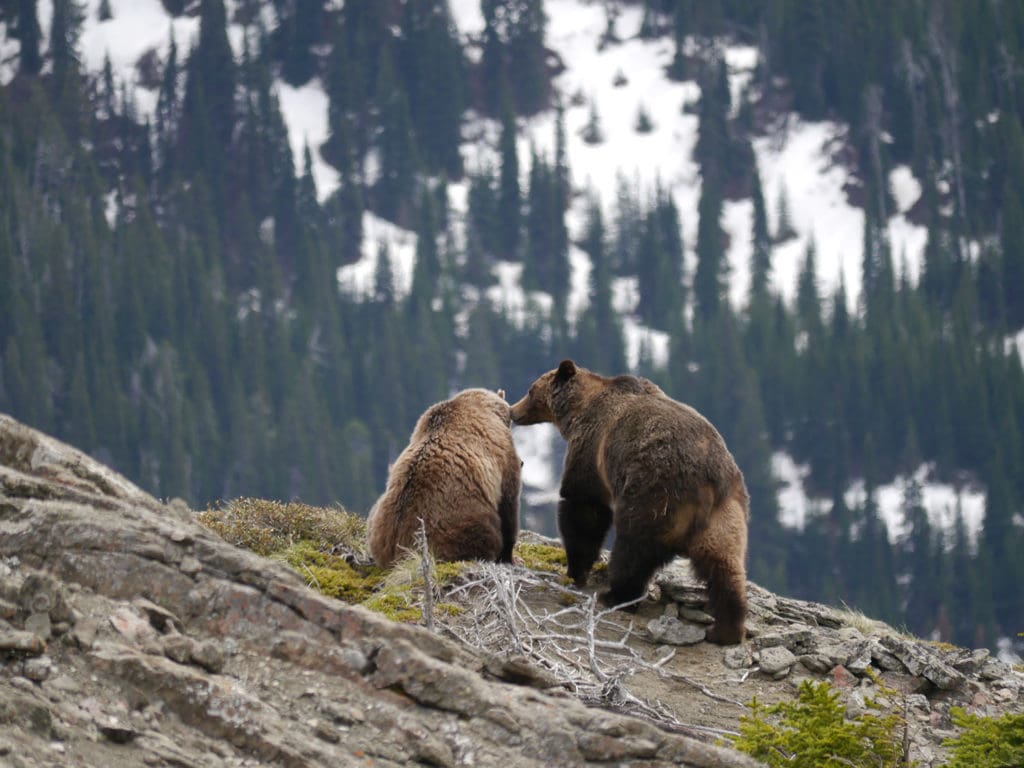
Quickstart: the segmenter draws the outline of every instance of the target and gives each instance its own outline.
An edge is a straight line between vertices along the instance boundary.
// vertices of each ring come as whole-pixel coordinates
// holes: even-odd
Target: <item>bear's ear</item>
[[[565,381],[571,378],[576,374],[577,370],[575,363],[570,359],[566,359],[561,362],[558,368],[556,378],[560,381]]]
[[[499,389],[495,392],[500,398],[504,400],[506,398],[506,394],[504,389]]]

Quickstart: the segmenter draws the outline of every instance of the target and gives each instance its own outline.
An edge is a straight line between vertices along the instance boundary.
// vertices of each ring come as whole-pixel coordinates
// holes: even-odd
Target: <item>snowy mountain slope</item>
[[[547,0],[547,43],[566,67],[554,82],[564,104],[568,162],[575,191],[596,191],[609,216],[619,180],[625,178],[644,196],[651,196],[658,185],[670,191],[681,213],[688,277],[694,271],[700,175],[692,153],[697,140],[697,117],[682,107],[695,105],[701,95],[696,82],[671,82],[664,74],[673,52],[669,39],[643,40],[637,36],[643,13],[639,6],[623,6],[615,26],[620,42],[598,47],[607,25],[604,5],[580,0]],[[791,115],[753,143],[773,233],[778,228],[778,198],[785,194],[795,236],[773,248],[773,283],[787,299],[795,294],[796,277],[808,245],[814,243],[821,292],[831,292],[843,279],[852,308],[859,294],[864,215],[847,200],[845,187],[852,182],[849,172],[832,159],[848,128],[834,123],[808,123]],[[98,74],[108,55],[117,81],[131,85],[139,114],[150,115],[155,107],[157,93],[140,85],[135,64],[150,50],[165,59],[172,34],[182,59],[199,33],[196,17],[169,17],[159,0],[109,0],[113,18],[99,21],[99,0],[87,0],[80,48],[85,69]],[[300,88],[275,83],[298,171],[305,146],[310,147],[319,196],[324,199],[338,187],[338,173],[321,159],[318,146],[328,137],[327,97],[316,78]],[[409,292],[417,236],[367,212],[361,260],[338,271],[340,288],[363,296],[371,289],[380,242],[387,244],[399,295]],[[895,256],[916,279],[927,234],[907,220],[906,213],[920,196],[920,186],[905,166],[890,173],[891,190],[898,207],[887,226]],[[557,496],[556,435],[552,428],[516,430],[517,445],[526,462],[524,479],[528,498],[547,503]],[[729,238],[730,299],[740,307],[748,291],[752,209],[749,199],[727,202],[721,222]],[[635,280],[624,278],[614,284],[615,307],[623,313],[629,363],[635,366],[642,343],[648,345],[656,364],[667,360],[668,336],[640,325],[633,313],[639,299]],[[551,301],[543,294],[524,295],[519,282],[520,264],[498,264],[496,282],[488,297],[515,317]],[[786,523],[799,526],[808,514],[826,509],[824,500],[807,500],[793,462],[780,457],[774,470],[784,485],[779,497]],[[520,122],[519,154],[524,187],[532,148],[553,157],[556,115],[550,112]],[[464,129],[463,155],[469,168],[497,160],[497,124],[470,116]],[[748,46],[724,47],[734,105],[750,81],[757,62],[757,50]],[[574,246],[571,251],[570,320],[586,308],[590,264],[585,252]],[[461,35],[477,40],[484,25],[478,0],[451,0],[451,9]],[[881,509],[893,537],[901,532],[902,479],[877,491]],[[926,485],[925,504],[936,521],[948,515],[954,491]],[[18,45],[0,28],[0,81],[9,81]],[[978,528],[984,496],[966,493],[961,502],[971,531]],[[600,144],[588,145],[580,135],[594,105],[605,138]],[[586,195],[577,195],[569,215],[570,234],[578,239],[584,226]],[[450,185],[451,206],[456,219],[466,211],[466,182]],[[46,37],[52,14],[52,0],[39,1],[39,21]],[[655,130],[638,134],[634,126],[640,108],[650,114]],[[231,23],[228,36],[237,55],[242,51],[244,29]],[[273,8],[267,3],[265,23],[274,25]],[[233,19],[234,1],[228,0],[228,19]]]

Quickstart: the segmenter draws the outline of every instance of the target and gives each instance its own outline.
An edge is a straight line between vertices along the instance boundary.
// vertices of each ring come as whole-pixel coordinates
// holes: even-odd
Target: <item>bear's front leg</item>
[[[597,501],[561,498],[558,510],[558,524],[566,553],[568,576],[580,587],[585,586],[592,566],[596,560],[612,521],[612,511],[606,506]]]

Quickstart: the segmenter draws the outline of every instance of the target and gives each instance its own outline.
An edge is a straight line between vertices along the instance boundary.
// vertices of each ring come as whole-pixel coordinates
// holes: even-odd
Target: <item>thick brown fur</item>
[[[368,544],[375,562],[386,568],[415,546],[421,517],[424,521],[429,548],[436,559],[443,561],[471,559],[512,562],[512,550],[518,534],[521,464],[512,439],[509,407],[502,392],[496,393],[481,389],[469,389],[430,407],[419,419],[408,444],[391,467],[385,492],[371,509],[368,521]]]
[[[653,573],[677,555],[689,556],[698,575],[708,582],[710,610],[716,621],[706,635],[710,641],[729,645],[743,641],[746,610],[746,578],[745,569],[749,499],[743,476],[715,427],[694,409],[670,398],[651,381],[633,376],[604,377],[564,360],[558,368],[539,377],[522,399],[511,407],[512,421],[518,425],[553,422],[567,442],[558,519],[568,563],[568,575],[583,586],[612,523],[616,528],[609,566],[610,589],[601,599],[612,606],[642,598]]]

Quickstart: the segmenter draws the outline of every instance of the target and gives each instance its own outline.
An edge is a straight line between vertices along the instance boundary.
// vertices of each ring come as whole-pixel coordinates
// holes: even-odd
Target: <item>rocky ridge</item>
[[[183,503],[164,505],[76,450],[0,414],[0,764],[14,766],[147,766],[560,765],[624,762],[641,765],[732,766],[756,765],[741,755],[618,714],[587,707],[574,698],[500,680],[506,663],[417,627],[400,624],[313,592],[289,568],[227,544],[198,524]],[[518,671],[513,679],[529,683]]]
[[[477,579],[454,596],[466,610],[436,631],[393,622],[359,607],[320,596],[287,566],[229,545],[200,525],[184,503],[163,504],[76,450],[0,414],[0,765],[29,766],[453,765],[627,765],[754,766],[755,761],[713,743],[734,728],[752,695],[767,703],[792,698],[803,679],[828,679],[839,688],[851,716],[877,694],[877,680],[901,693],[913,758],[923,765],[941,765],[943,738],[953,735],[948,709],[956,704],[985,715],[1024,711],[1024,676],[982,651],[967,651],[920,641],[820,605],[787,599],[750,585],[750,640],[727,650],[703,641],[705,592],[681,559],[664,570],[635,617],[615,612],[599,634],[609,649],[633,662],[607,674],[591,659],[601,696],[584,696],[549,664],[527,621],[513,627],[512,635],[484,616],[496,603],[479,599],[486,579]],[[566,591],[555,574],[538,577],[525,569],[495,566],[485,573],[523,586],[512,590],[536,625],[567,610]],[[612,710],[640,700],[658,704],[633,718]],[[587,699],[599,699],[606,707],[586,707]],[[545,634],[563,643],[565,632]]]

